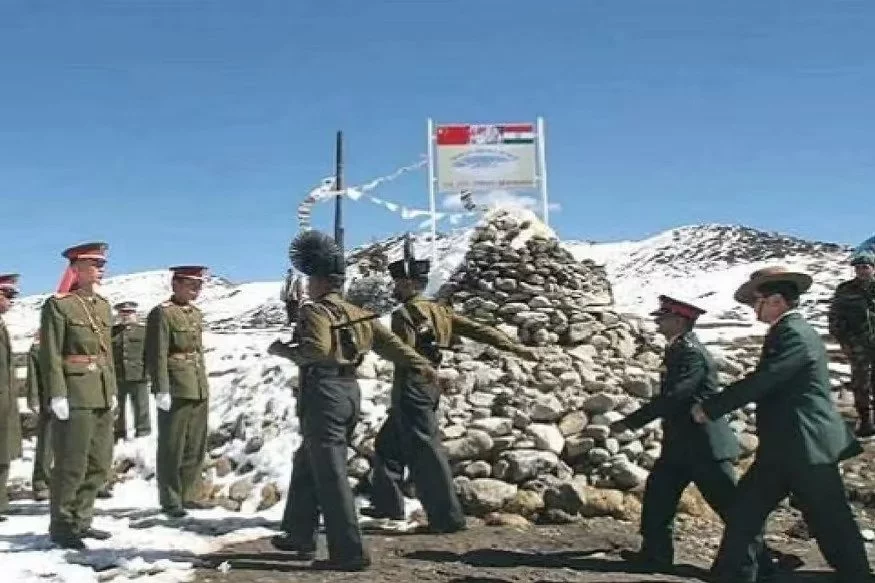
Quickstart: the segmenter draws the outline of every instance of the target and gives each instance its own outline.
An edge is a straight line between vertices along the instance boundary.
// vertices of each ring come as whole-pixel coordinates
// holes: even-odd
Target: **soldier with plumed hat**
[[[439,404],[440,391],[436,383],[428,383],[402,366],[395,366],[390,411],[376,438],[374,466],[371,477],[371,507],[363,509],[364,514],[378,518],[403,519],[405,515],[402,488],[405,467],[409,467],[412,480],[428,519],[426,531],[448,533],[465,528],[465,517],[456,493],[451,470],[442,446],[435,412]],[[537,355],[533,349],[516,342],[498,330],[455,313],[450,306],[427,299],[423,294],[428,282],[431,261],[414,259],[409,251],[406,257],[388,265],[394,284],[394,297],[402,303],[392,314],[391,329],[399,338],[436,366],[441,362],[441,349],[449,348],[451,338],[460,335],[536,361]]]
[[[47,299],[41,309],[39,368],[50,396],[49,407],[52,412],[52,437],[54,466],[52,471],[49,533],[52,541],[64,548],[85,549],[84,538],[106,539],[111,534],[91,527],[96,494],[106,483],[112,462],[113,428],[117,389],[110,342],[112,316],[109,302],[95,291],[104,274],[108,246],[101,241],[74,246],[62,252],[68,264],[57,293]]]
[[[757,270],[735,293],[735,300],[753,308],[759,321],[769,324],[758,365],[751,374],[692,407],[691,414],[698,423],[707,424],[749,403],[756,403],[756,425],[759,443],[754,462],[739,482],[735,500],[725,520],[725,530],[712,571],[726,580],[751,583],[757,580],[757,564],[749,551],[752,540],[761,532],[770,513],[789,495],[795,499],[827,562],[837,571],[838,581],[860,583],[872,580],[863,540],[846,497],[838,462],[861,453],[862,448],[842,419],[832,400],[827,354],[819,333],[809,324],[798,310],[800,296],[810,288],[813,279],[808,275],[779,265]]]
[[[127,403],[130,402],[134,418],[135,437],[147,437],[151,432],[151,423],[149,407],[149,396],[145,366],[145,326],[137,317],[137,301],[122,301],[113,306],[119,318],[112,329],[113,354],[119,390],[118,394],[119,410],[115,427],[115,439],[125,439],[127,435]]]
[[[34,336],[26,358],[26,398],[28,407],[36,416],[36,440],[32,476],[32,496],[35,501],[48,500],[53,457],[51,443],[51,419],[50,396],[42,377],[39,364],[40,338],[40,333],[38,329]]]
[[[353,495],[347,477],[347,450],[360,414],[360,391],[355,372],[365,354],[372,350],[396,364],[409,369],[411,375],[421,375],[433,381],[436,374],[430,363],[378,322],[377,316],[344,300],[341,294],[345,279],[346,262],[342,251],[332,238],[315,230],[301,232],[293,241],[290,248],[290,259],[293,266],[307,277],[309,301],[299,305],[293,302],[296,327],[291,345],[276,341],[268,348],[271,354],[290,358],[299,368],[298,412],[303,441],[294,455],[292,475],[281,529],[285,534],[274,537],[273,543],[277,548],[295,552],[298,559],[311,560],[315,554],[319,515],[324,517],[329,560],[315,565],[327,569],[354,571],[366,569],[371,562],[362,542]]]
[[[850,262],[855,272],[855,277],[838,285],[831,302],[828,317],[830,334],[837,340],[851,367],[851,386],[859,421],[857,429],[857,436],[863,438],[875,436],[875,419],[873,419],[873,403],[875,403],[875,256],[872,252],[864,251],[853,255]]]
[[[18,294],[18,274],[1,274],[0,279],[0,521],[4,521],[8,506],[7,483],[11,461],[21,457],[21,430],[17,394],[15,393],[14,372],[11,341],[3,316],[11,307],[14,299]]]
[[[188,509],[203,509],[213,507],[200,496],[201,475],[207,440],[209,405],[209,387],[203,349],[203,314],[193,303],[199,296],[208,272],[206,267],[194,265],[170,267],[172,294],[170,299],[153,308],[148,314],[145,341],[145,361],[158,411],[157,478],[160,504],[163,512],[171,518],[186,517]]]
[[[659,392],[650,402],[626,417],[612,424],[612,431],[636,430],[661,417],[663,431],[662,452],[648,476],[645,488],[640,529],[643,541],[639,551],[621,553],[626,560],[654,570],[669,571],[673,568],[674,552],[672,536],[674,518],[683,492],[690,483],[694,483],[713,510],[725,521],[734,500],[737,476],[732,463],[742,453],[737,438],[724,417],[702,424],[696,424],[688,414],[692,405],[718,393],[717,367],[713,357],[694,332],[696,321],[706,311],[693,303],[661,294],[658,308],[652,313],[659,331],[667,339]],[[761,540],[754,540],[752,551],[758,553]],[[763,555],[763,564],[769,564],[768,556]]]

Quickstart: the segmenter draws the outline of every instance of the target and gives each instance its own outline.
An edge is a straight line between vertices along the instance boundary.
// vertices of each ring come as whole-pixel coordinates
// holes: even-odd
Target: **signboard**
[[[534,189],[538,184],[537,163],[536,130],[534,124],[509,124],[481,125],[469,124],[465,125],[438,125],[435,132],[437,175],[437,188],[439,192],[457,192],[463,189],[469,189],[477,191],[499,189]]]

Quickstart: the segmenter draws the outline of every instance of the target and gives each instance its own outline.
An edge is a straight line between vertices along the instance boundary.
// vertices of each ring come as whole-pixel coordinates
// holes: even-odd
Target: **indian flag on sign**
[[[494,144],[518,145],[533,144],[535,139],[535,129],[533,124],[513,124],[479,125],[470,124],[468,125],[452,125],[438,126],[436,134],[438,146],[466,146],[471,145]]]

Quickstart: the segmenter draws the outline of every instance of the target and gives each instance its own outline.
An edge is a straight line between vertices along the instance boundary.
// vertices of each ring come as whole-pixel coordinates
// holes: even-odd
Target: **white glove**
[[[171,395],[165,392],[156,394],[156,404],[157,408],[161,410],[166,412],[170,410],[171,406]]]
[[[110,404],[110,410],[114,412],[117,410],[118,405],[118,401],[116,395],[112,395],[111,397]]]
[[[64,421],[69,420],[69,405],[67,397],[53,397],[50,402],[50,406],[57,419]]]

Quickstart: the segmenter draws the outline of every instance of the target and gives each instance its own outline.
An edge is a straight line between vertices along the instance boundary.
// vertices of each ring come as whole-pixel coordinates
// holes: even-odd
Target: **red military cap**
[[[19,274],[2,274],[0,277],[0,291],[6,293],[10,292],[14,294],[18,293],[18,287]]]
[[[171,267],[170,269],[173,273],[173,278],[179,278],[192,279],[202,281],[206,280],[208,268],[203,266],[194,266],[188,265],[186,266],[181,266]]]
[[[72,262],[77,260],[86,259],[106,260],[106,253],[108,249],[108,245],[103,242],[91,242],[77,245],[67,249],[61,254]]]
[[[660,307],[649,315],[654,316],[658,316],[671,314],[681,316],[690,320],[695,320],[706,311],[690,303],[675,299],[665,295],[659,295]]]

